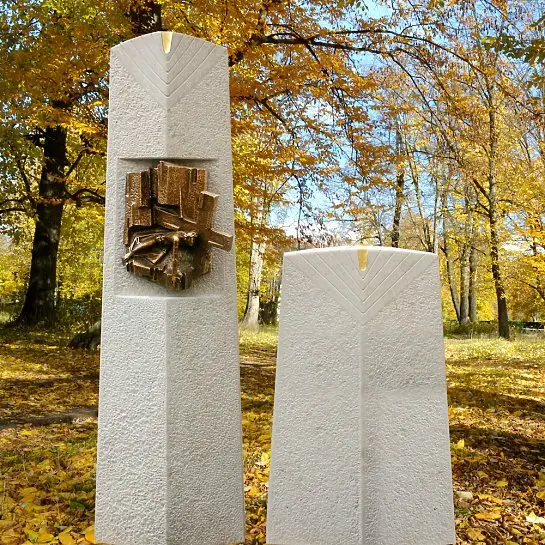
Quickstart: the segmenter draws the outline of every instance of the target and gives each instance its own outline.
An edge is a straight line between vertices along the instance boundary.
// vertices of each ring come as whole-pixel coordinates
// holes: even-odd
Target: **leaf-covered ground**
[[[96,419],[91,416],[96,408],[98,379],[98,354],[90,352],[69,350],[63,347],[65,339],[50,335],[22,334],[8,330],[0,333],[3,342],[0,346],[0,545],[42,544],[85,545],[93,544],[94,467],[96,454]],[[458,544],[544,544],[545,537],[545,340],[526,339],[513,342],[493,340],[447,340],[447,354],[454,484],[458,539]],[[276,339],[274,330],[259,334],[241,333],[241,366],[247,514],[247,544],[265,544],[265,523]]]
[[[525,341],[508,342],[495,340],[479,341],[448,341],[446,346],[449,395],[449,411],[458,538],[460,543],[513,544],[539,545],[545,542],[545,341],[530,338]]]

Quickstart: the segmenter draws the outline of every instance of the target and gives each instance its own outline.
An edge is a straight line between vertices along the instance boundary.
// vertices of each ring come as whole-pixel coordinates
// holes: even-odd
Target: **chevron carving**
[[[434,263],[431,254],[418,254],[409,251],[383,252],[378,247],[369,252],[367,266],[363,272],[359,267],[357,249],[352,252],[336,252],[335,268],[317,252],[306,255],[302,252],[299,258],[292,260],[296,267],[311,281],[315,282],[327,293],[331,293],[343,308],[357,321],[366,324],[378,311],[395,298],[397,294],[415,278],[423,274],[426,269]]]
[[[225,54],[224,48],[200,39],[173,32],[169,51],[165,52],[163,46],[163,32],[156,32],[129,40],[115,47],[114,50],[122,63],[134,80],[160,104],[168,109],[200,82]]]

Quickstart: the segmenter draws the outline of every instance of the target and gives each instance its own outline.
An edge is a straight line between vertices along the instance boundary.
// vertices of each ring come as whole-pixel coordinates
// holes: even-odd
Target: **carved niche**
[[[158,166],[144,171],[127,173],[126,178],[126,208],[124,236],[124,243],[127,249],[123,262],[129,272],[145,277],[170,289],[179,291],[188,288],[194,278],[211,271],[211,248],[216,247],[228,251],[232,248],[233,236],[214,231],[213,225],[217,202],[219,196],[207,191],[207,173],[205,169],[188,167],[161,161]]]

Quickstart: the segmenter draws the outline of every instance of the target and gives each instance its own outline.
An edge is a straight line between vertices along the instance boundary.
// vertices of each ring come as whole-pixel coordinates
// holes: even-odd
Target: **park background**
[[[545,317],[545,102],[543,2],[480,0],[414,2],[342,0],[176,0],[99,2],[84,0],[3,0],[0,15],[0,173],[0,370],[0,544],[9,545],[36,543],[95,543],[92,533],[102,267],[109,49],[124,40],[155,30],[181,31],[228,47],[231,84],[232,138],[246,486],[248,543],[264,543],[277,322],[281,311],[281,264],[284,251],[344,244],[373,244],[435,252],[440,257],[458,543],[536,544],[545,542],[544,331],[528,331]]]

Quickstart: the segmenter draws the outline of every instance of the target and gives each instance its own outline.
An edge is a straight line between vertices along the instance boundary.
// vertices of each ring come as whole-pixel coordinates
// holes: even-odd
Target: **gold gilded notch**
[[[362,248],[357,250],[359,268],[361,271],[365,271],[367,267],[368,255],[368,251]]]
[[[164,53],[166,54],[170,53],[172,44],[173,34],[172,32],[163,32],[161,33],[162,37],[162,45]]]

